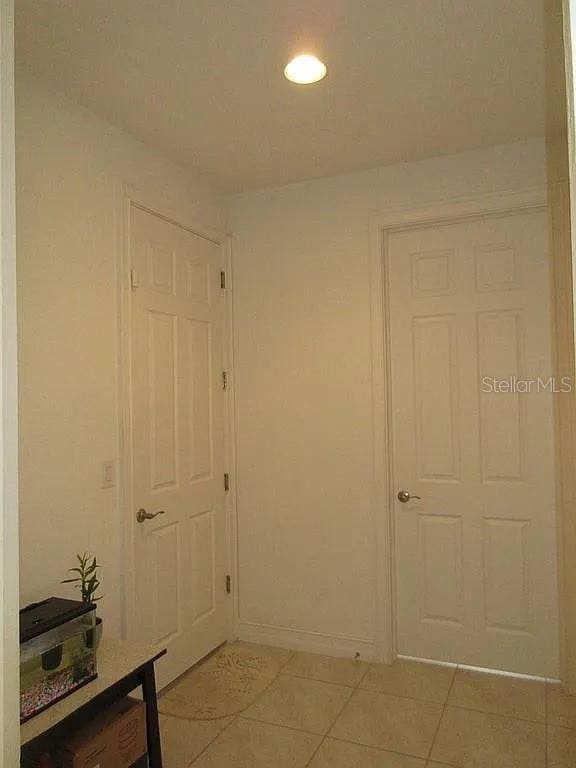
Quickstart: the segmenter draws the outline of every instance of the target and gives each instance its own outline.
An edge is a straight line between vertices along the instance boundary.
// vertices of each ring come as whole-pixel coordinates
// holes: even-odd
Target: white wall
[[[101,461],[117,458],[117,324],[116,279],[118,191],[123,182],[150,196],[170,200],[169,208],[181,211],[182,218],[212,230],[223,226],[219,200],[210,189],[125,134],[38,83],[21,76],[17,79],[17,191],[21,423],[21,600],[23,604],[51,594],[67,594],[59,584],[78,551],[93,550],[103,563],[101,612],[112,631],[119,631],[121,616],[121,529],[115,489],[101,490]]]
[[[345,653],[355,648],[368,653],[375,634],[375,575],[371,495],[372,430],[369,266],[370,224],[374,215],[395,208],[545,184],[545,151],[543,142],[534,141],[235,196],[230,201],[230,221],[234,236],[234,288],[237,424],[240,636]]]

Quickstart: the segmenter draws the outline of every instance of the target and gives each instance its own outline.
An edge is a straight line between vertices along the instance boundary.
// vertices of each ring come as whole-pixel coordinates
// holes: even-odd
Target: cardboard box
[[[123,698],[108,708],[67,739],[62,746],[61,759],[62,768],[129,768],[142,759],[147,752],[145,710],[145,703]]]

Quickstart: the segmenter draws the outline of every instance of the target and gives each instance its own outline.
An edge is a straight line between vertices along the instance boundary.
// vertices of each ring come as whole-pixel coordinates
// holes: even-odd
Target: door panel
[[[402,489],[423,498],[401,503],[394,495],[398,649],[401,654],[540,675],[558,674],[552,392],[536,384],[539,376],[544,383],[551,376],[547,223],[545,213],[525,213],[417,229],[393,234],[388,239],[388,292],[389,296],[392,400],[393,467],[395,494]],[[523,391],[523,380],[532,380],[530,391]]]
[[[165,685],[226,639],[227,609],[225,595],[226,552],[223,477],[223,396],[220,383],[222,366],[223,303],[220,286],[220,247],[135,206],[131,211],[131,264],[137,282],[131,297],[132,333],[132,374],[133,514],[141,507],[156,517],[134,525],[134,547],[136,567],[136,610],[139,637],[168,647],[168,656],[159,664],[159,685]]]
[[[463,558],[462,547],[462,519],[456,516],[419,514],[418,518],[420,550],[420,560],[422,571],[420,578],[424,589],[422,596],[421,614],[424,620],[462,623],[463,610],[462,571]]]
[[[414,317],[412,330],[414,359],[414,381],[416,409],[416,451],[417,471],[419,479],[457,479],[459,472],[458,432],[456,428],[457,408],[457,390],[454,379],[455,356],[455,315]]]

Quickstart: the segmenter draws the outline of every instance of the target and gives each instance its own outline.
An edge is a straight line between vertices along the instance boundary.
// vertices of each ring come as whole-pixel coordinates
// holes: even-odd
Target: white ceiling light
[[[315,56],[307,54],[303,54],[296,57],[289,62],[284,70],[285,77],[292,82],[299,84],[308,84],[316,82],[324,78],[327,71],[325,64]]]

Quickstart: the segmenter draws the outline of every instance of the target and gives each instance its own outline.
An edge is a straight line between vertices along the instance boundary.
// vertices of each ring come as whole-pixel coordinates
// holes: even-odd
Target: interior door
[[[132,284],[131,298],[133,499],[137,637],[167,647],[168,654],[158,667],[159,685],[165,685],[226,639],[227,609],[225,593],[226,535],[223,477],[224,428],[222,379],[223,301],[220,285],[221,253],[218,245],[133,205],[130,220]]]
[[[561,382],[551,382],[547,220],[545,212],[532,212],[415,229],[390,235],[387,248],[390,325],[395,540],[396,552],[397,644],[399,654],[545,676],[558,674],[558,654],[553,445],[552,387],[562,388]]]

